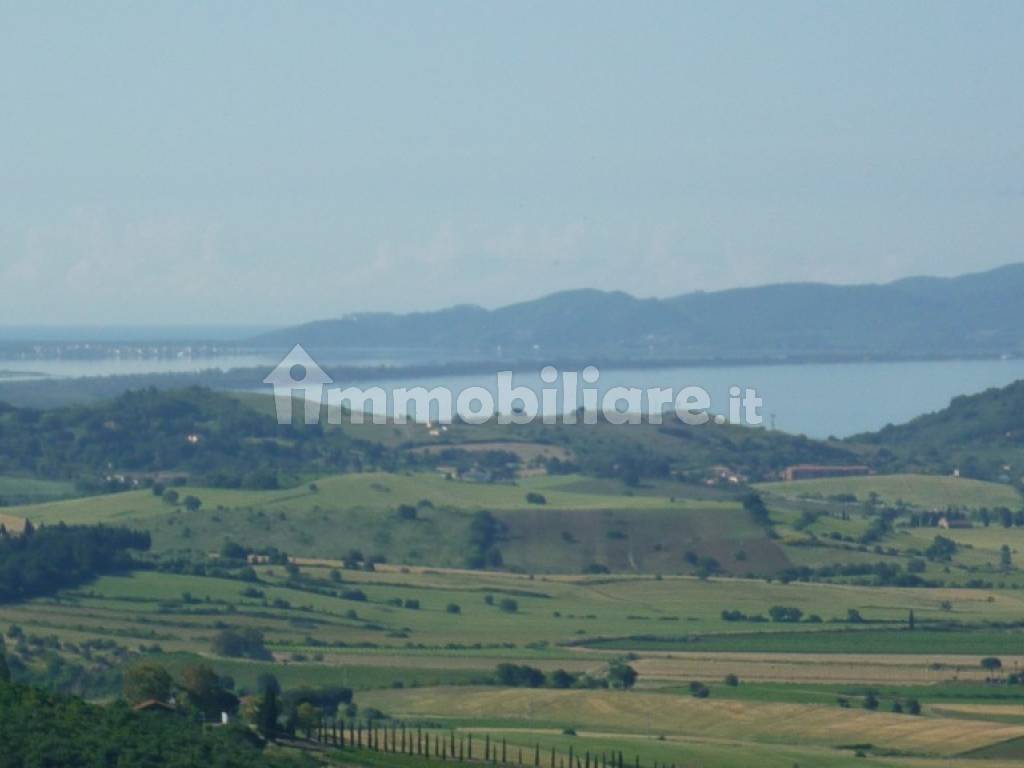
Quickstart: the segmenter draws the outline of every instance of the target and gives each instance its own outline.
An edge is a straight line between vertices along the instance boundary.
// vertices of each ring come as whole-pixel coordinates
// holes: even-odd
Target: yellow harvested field
[[[0,525],[3,525],[7,531],[14,533],[20,533],[24,530],[25,519],[23,518],[10,515],[0,514]]]
[[[605,729],[625,732],[728,739],[742,733],[746,741],[777,743],[832,745],[870,743],[882,748],[914,752],[925,755],[953,755],[1011,739],[1024,737],[1024,726],[977,720],[956,720],[874,712],[861,709],[842,709],[835,706],[706,699],[646,692],[451,688],[368,692],[360,697],[364,705],[377,707],[395,716],[411,718],[436,717],[471,720],[483,718],[530,722],[544,721],[596,730]]]
[[[688,682],[693,680],[718,681],[728,674],[734,674],[747,681],[815,683],[912,684],[937,683],[953,679],[983,681],[988,674],[980,665],[980,657],[960,655],[748,653],[739,652],[668,652],[642,655],[632,664],[640,674],[640,683]],[[1018,668],[1024,661],[1024,656],[1002,657],[1008,668]]]

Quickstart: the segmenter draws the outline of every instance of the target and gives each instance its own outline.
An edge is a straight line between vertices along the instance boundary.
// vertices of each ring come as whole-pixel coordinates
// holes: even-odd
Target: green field
[[[30,667],[54,669],[54,653],[72,666],[161,663],[174,673],[201,660],[232,679],[240,692],[252,691],[260,675],[271,671],[285,687],[345,685],[355,689],[357,703],[406,720],[427,721],[506,741],[514,749],[617,750],[649,763],[697,761],[712,768],[752,765],[898,765],[889,754],[899,752],[926,766],[963,751],[992,748],[1024,734],[1024,722],[1008,714],[977,712],[970,706],[1024,705],[1024,689],[985,687],[978,654],[999,652],[1007,665],[1020,663],[1021,633],[988,629],[941,633],[926,627],[954,615],[963,622],[1014,621],[1024,614],[1024,593],[1012,590],[903,589],[663,576],[552,576],[381,566],[375,572],[339,569],[336,563],[303,560],[296,578],[279,566],[257,566],[258,582],[147,571],[103,578],[52,597],[2,607],[0,633],[20,626],[27,650],[44,641],[50,650],[22,656]],[[505,689],[490,684],[498,662],[528,664],[550,674],[557,669],[600,677],[610,661],[629,650],[640,678],[636,692]],[[275,660],[257,661],[220,657],[212,652],[212,637],[224,627],[260,629]],[[823,625],[727,622],[720,615],[724,608],[764,614],[772,605],[786,605],[823,616]],[[866,711],[860,705],[869,685],[876,685],[884,707],[911,696],[922,700],[926,712],[918,717]],[[892,628],[841,626],[831,623],[858,609],[869,622],[893,622]],[[705,679],[713,691],[707,701],[690,697],[686,681]],[[687,638],[669,643],[607,640],[631,636]],[[912,632],[896,628],[913,608],[920,628]],[[738,672],[743,682],[734,689],[720,683],[726,672]],[[365,600],[323,593],[359,589]],[[858,758],[844,745],[859,745],[868,757]],[[515,599],[515,611],[501,610],[501,599]],[[836,705],[839,697],[853,700],[852,710]],[[577,736],[559,735],[570,727]]]
[[[7,475],[0,475],[0,501],[7,505],[14,504],[27,504],[67,498],[75,496],[75,488],[73,483]]]
[[[668,636],[637,636],[589,643],[588,647],[605,650],[723,652],[836,654],[960,654],[1017,655],[1024,649],[1024,628],[1015,630],[917,630],[912,632],[902,627],[886,630],[860,629],[835,631],[799,632],[763,632],[744,634],[705,636],[693,639]]]
[[[756,488],[764,492],[788,498],[815,497],[824,499],[842,494],[850,494],[862,502],[868,501],[872,492],[878,495],[881,501],[888,504],[904,503],[920,508],[944,510],[948,507],[981,508],[1006,507],[1017,510],[1022,504],[1022,497],[1012,486],[963,478],[932,475],[878,475],[870,476],[804,480],[756,484]]]
[[[568,510],[658,509],[668,505],[669,499],[658,496],[588,492],[588,479],[575,476],[540,476],[521,480],[517,484],[479,483],[449,480],[437,473],[403,474],[370,472],[341,475],[316,479],[317,493],[307,487],[270,491],[252,491],[186,487],[176,488],[181,496],[193,494],[202,499],[205,509],[257,507],[291,512],[306,511],[319,506],[353,507],[382,512],[395,509],[399,504],[414,504],[426,498],[436,505],[462,509],[521,510],[528,507],[525,494],[538,491],[547,498],[546,508]],[[168,506],[148,491],[135,491],[21,508],[17,513],[36,522],[115,522],[122,519],[142,519],[168,513]],[[687,508],[688,501],[682,499],[677,502],[681,510]]]
[[[529,477],[512,484],[484,484],[445,479],[439,474],[360,473],[320,478],[293,489],[253,491],[189,487],[176,488],[182,499],[192,494],[203,503],[197,512],[171,505],[146,490],[11,508],[8,512],[37,524],[70,523],[119,523],[151,531],[156,552],[180,551],[217,552],[226,540],[242,541],[256,548],[272,546],[300,556],[338,558],[352,548],[411,564],[456,567],[465,564],[473,513],[488,509],[505,527],[498,544],[505,564],[529,572],[580,572],[596,564],[614,571],[682,573],[692,570],[682,556],[690,550],[715,559],[726,569],[740,574],[774,572],[788,564],[784,554],[734,501],[690,497],[685,486],[669,483],[628,492],[621,486],[574,475]],[[396,512],[400,505],[418,506],[417,520],[401,520]],[[526,496],[540,493],[545,504],[530,504]]]
[[[355,690],[357,710],[506,742],[512,752],[553,749],[562,763],[573,754],[621,751],[644,765],[761,766],[945,766],[964,753],[986,757],[986,766],[1013,760],[1024,737],[1024,686],[993,679],[980,660],[998,655],[1005,675],[1024,666],[1024,574],[1015,567],[1024,546],[1024,527],[912,528],[909,513],[897,514],[882,534],[870,538],[881,508],[868,500],[926,508],[1020,506],[1012,487],[951,478],[904,475],[761,484],[772,525],[760,522],[740,502],[749,489],[717,488],[666,477],[627,484],[617,477],[530,474],[512,482],[476,483],[447,478],[435,471],[287,475],[294,487],[266,491],[177,486],[178,504],[145,490],[71,499],[72,486],[40,484],[36,503],[4,507],[10,521],[117,524],[147,530],[154,544],[138,569],[0,608],[0,629],[19,677],[90,697],[116,696],[123,669],[152,662],[179,676],[190,665],[209,664],[242,694],[252,694],[262,676],[273,674],[284,688],[346,686]],[[258,660],[218,655],[216,638],[227,630],[257,630],[265,651]],[[546,677],[548,688],[508,688],[496,684],[496,666],[507,663],[532,666]],[[339,758],[372,768],[434,768],[429,761],[364,752]],[[288,552],[288,563],[231,561],[227,542]],[[436,453],[419,426],[405,426],[377,443]],[[557,450],[566,459],[596,448],[578,440],[568,447],[520,441],[516,450],[530,458]],[[634,690],[600,688],[615,661],[630,663],[639,676]],[[875,577],[887,568],[918,574],[930,586],[896,587]],[[486,530],[490,570],[468,569],[483,522]],[[948,561],[925,555],[939,534],[959,545]],[[684,438],[638,429],[628,439],[641,452],[647,437],[665,444]],[[579,689],[552,688],[559,669],[577,677]],[[799,611],[799,621],[771,620],[773,607]],[[922,703],[920,716],[897,712],[909,699]],[[463,445],[465,451],[502,449],[504,442]],[[825,576],[796,569],[857,568]],[[696,680],[708,687],[708,699],[690,695]],[[1002,545],[1010,546],[1012,565],[1000,564]],[[181,501],[189,495],[202,503],[191,511]],[[8,485],[28,495],[32,484]],[[876,695],[877,711],[864,707]]]

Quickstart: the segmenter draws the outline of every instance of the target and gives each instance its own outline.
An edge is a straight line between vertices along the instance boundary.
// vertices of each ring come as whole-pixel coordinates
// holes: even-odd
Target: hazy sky
[[[786,280],[880,281],[912,274],[957,274],[1024,259],[1024,98],[1024,2],[685,3],[681,2],[305,2],[29,3],[0,1],[0,323],[288,323],[364,310],[423,309],[470,302],[493,306],[568,288],[594,287],[654,296]]]

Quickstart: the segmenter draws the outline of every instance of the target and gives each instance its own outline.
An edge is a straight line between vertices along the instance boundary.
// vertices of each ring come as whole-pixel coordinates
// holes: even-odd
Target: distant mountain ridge
[[[639,299],[625,293],[585,289],[561,292],[492,310],[464,304],[437,311],[408,313],[358,313],[263,334],[251,340],[254,345],[280,347],[300,343],[312,349],[430,349],[442,355],[521,359],[598,357],[603,359],[758,360],[864,358],[884,359],[956,356],[1024,355],[1024,262],[987,271],[950,278],[912,277],[889,283],[844,286],[816,283],[787,283],[712,292],[697,292],[664,299]]]

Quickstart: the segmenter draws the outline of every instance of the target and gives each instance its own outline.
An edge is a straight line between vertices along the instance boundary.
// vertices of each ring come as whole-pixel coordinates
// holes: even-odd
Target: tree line
[[[135,565],[129,550],[149,550],[150,534],[120,527],[96,526],[67,526],[62,524],[36,529],[29,523],[20,535],[14,535],[0,529],[0,603],[18,601],[48,594],[86,582],[100,575],[130,570]]]

